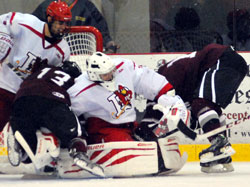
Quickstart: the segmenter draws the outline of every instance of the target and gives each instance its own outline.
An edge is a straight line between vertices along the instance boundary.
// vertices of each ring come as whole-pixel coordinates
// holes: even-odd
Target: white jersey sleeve
[[[137,66],[133,61],[126,59],[118,59],[118,61],[121,61],[127,64],[125,65],[128,69],[128,71],[132,73],[132,77],[135,93],[142,95],[146,98],[152,100],[158,95],[162,88],[168,84],[168,82],[165,77],[157,73],[153,70],[145,66]]]
[[[11,13],[7,13],[0,16],[0,32],[10,35],[12,34],[11,23],[11,19],[12,13],[10,12]]]

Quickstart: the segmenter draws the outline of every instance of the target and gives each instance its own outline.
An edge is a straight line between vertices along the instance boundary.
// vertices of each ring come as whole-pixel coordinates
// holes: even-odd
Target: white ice
[[[250,162],[234,162],[235,171],[230,173],[210,174],[205,174],[200,171],[200,167],[198,162],[189,162],[183,167],[181,171],[173,175],[165,176],[141,177],[127,178],[123,178],[91,179],[69,179],[24,179],[22,175],[0,175],[0,186],[7,187],[15,186],[16,187],[20,186],[23,187],[39,187],[43,186],[50,187],[48,186],[65,187],[235,187],[237,186],[246,187],[250,186]]]

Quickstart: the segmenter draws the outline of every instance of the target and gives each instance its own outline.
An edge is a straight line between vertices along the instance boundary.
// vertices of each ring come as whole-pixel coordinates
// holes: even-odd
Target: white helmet
[[[116,69],[115,63],[113,61],[110,57],[103,53],[99,52],[96,52],[91,55],[91,56],[87,58],[86,63],[86,70],[88,74],[89,80],[100,83],[101,85],[110,91],[115,91],[115,84],[114,73]],[[104,75],[109,73],[112,73],[112,79],[107,81],[102,79],[103,78],[99,75]]]

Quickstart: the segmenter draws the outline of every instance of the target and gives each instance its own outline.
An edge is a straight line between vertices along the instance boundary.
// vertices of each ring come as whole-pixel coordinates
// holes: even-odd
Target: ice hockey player
[[[37,57],[44,59],[48,59],[49,64],[57,66],[62,64],[62,62],[69,59],[70,53],[69,47],[66,41],[62,38],[68,30],[71,19],[71,12],[66,3],[60,2],[52,2],[47,9],[47,23],[41,21],[33,15],[14,12],[7,13],[0,16],[0,62],[1,66],[0,71],[0,132],[9,120],[11,105],[21,82],[29,75],[32,65]]]
[[[72,109],[78,117],[83,114],[86,120],[86,129],[89,136],[87,139],[88,145],[93,145],[90,150],[105,151],[108,146],[110,149],[105,157],[98,161],[97,157],[97,163],[101,163],[104,167],[105,172],[108,172],[109,168],[115,168],[113,174],[110,170],[110,175],[121,175],[126,176],[127,169],[130,168],[129,174],[136,175],[145,174],[143,170],[139,172],[140,168],[145,170],[150,169],[145,164],[151,164],[153,161],[144,162],[145,154],[140,153],[141,157],[137,156],[138,161],[130,166],[125,164],[133,163],[134,153],[128,152],[133,150],[138,151],[142,149],[145,151],[153,148],[140,147],[152,144],[141,144],[137,143],[133,135],[135,126],[136,115],[135,106],[135,98],[136,94],[144,95],[145,98],[158,100],[161,105],[166,107],[181,103],[185,106],[181,99],[173,94],[174,92],[172,85],[167,81],[165,77],[146,67],[138,66],[132,61],[128,59],[118,58],[112,59],[108,56],[100,52],[96,52],[86,60],[86,71],[77,79],[75,84],[69,89],[69,93],[73,95],[72,100]],[[171,139],[166,138],[161,141],[155,140],[160,144],[161,150],[158,152],[164,152],[168,155],[163,158],[165,165],[164,170],[159,170],[158,165],[158,161],[154,166],[154,172],[159,173],[169,171],[175,172],[181,168],[185,162],[186,158],[182,158],[179,150],[177,138],[171,137]],[[115,161],[111,165],[110,160],[120,156],[116,151],[126,147],[128,151],[123,151],[123,156]],[[137,167],[139,163],[144,164],[145,167]],[[97,152],[91,156],[96,157]],[[115,145],[112,151],[112,145]],[[119,145],[115,144],[119,141]],[[103,147],[105,149],[97,149]],[[154,146],[154,150],[158,149]],[[157,156],[157,153],[153,156]],[[106,163],[103,163],[105,159]],[[170,151],[174,149],[175,151]]]
[[[168,62],[164,59],[159,61],[161,65],[158,71],[160,74],[165,76],[168,81],[172,84],[176,92],[176,94],[180,96],[191,111],[192,116],[191,125],[191,129],[201,128],[206,133],[219,127],[226,124],[225,118],[222,114],[222,108],[225,109],[230,103],[235,93],[245,76],[248,70],[246,62],[232,47],[215,44],[209,44],[200,51],[193,52],[187,55],[179,57]],[[224,132],[210,137],[211,146],[199,153],[201,171],[208,173],[225,172],[230,172],[234,170],[232,163],[231,155],[235,153]],[[146,139],[150,134],[145,135],[144,131],[149,133],[149,124],[152,129],[153,119],[157,120],[163,115],[151,108],[155,103],[155,101],[150,101],[148,105],[143,121],[137,133]]]
[[[60,148],[65,148],[69,150],[69,154],[73,159],[74,163],[81,169],[97,175],[103,176],[103,171],[101,167],[91,162],[86,154],[87,150],[87,146],[85,138],[85,131],[81,126],[77,118],[70,108],[70,97],[67,91],[74,83],[74,79],[81,74],[81,70],[75,62],[65,61],[62,66],[58,67],[47,65],[47,60],[41,61],[39,58],[32,69],[32,74],[23,81],[16,95],[11,114],[10,123],[13,133],[8,136],[8,156],[10,163],[14,166],[18,166],[21,162],[26,164],[32,162],[37,170],[37,174],[45,172],[53,172],[53,169],[56,169],[57,165],[53,168],[50,163],[56,161],[60,152]]]

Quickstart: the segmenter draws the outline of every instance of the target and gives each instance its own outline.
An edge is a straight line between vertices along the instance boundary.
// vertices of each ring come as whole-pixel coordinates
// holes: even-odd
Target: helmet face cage
[[[86,60],[86,69],[88,76],[89,80],[100,83],[101,85],[111,91],[114,91],[115,77],[115,71],[116,67],[115,64],[110,57],[105,54],[100,52],[97,52],[92,55]],[[106,74],[111,72],[113,73],[113,77],[112,80],[106,81],[102,79],[100,75]]]

